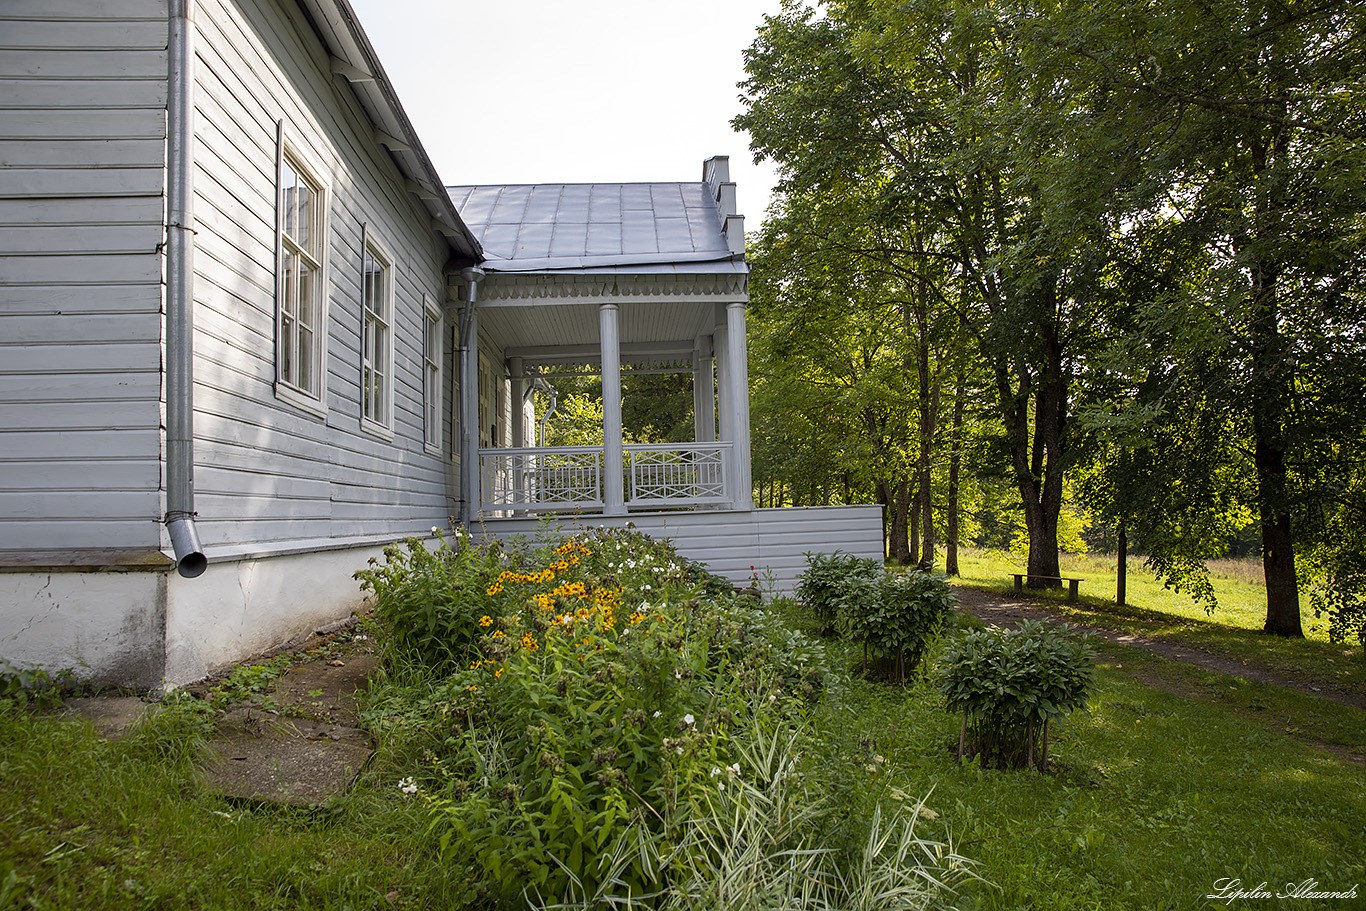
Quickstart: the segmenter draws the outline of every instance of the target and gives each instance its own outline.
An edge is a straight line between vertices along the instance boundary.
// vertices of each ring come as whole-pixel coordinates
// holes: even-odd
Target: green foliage
[[[1078,636],[1067,627],[1040,621],[1022,621],[1017,629],[987,628],[966,631],[951,642],[940,661],[940,690],[949,709],[963,714],[967,750],[985,763],[1006,767],[1034,766],[1040,746],[1046,763],[1047,723],[1065,718],[1073,710],[1086,708],[1087,697],[1095,682],[1095,652],[1085,636]]]
[[[757,724],[737,738],[737,762],[720,773],[721,781],[674,821],[679,840],[662,856],[650,842],[645,853],[651,865],[667,873],[660,909],[714,908],[740,911],[797,908],[830,911],[837,909],[916,909],[937,906],[944,893],[974,874],[971,862],[955,853],[947,842],[917,834],[916,823],[924,804],[896,809],[885,819],[879,805],[852,851],[842,852],[821,839],[848,811],[809,785],[798,758],[812,746],[809,731],[795,728],[772,730]]]
[[[857,585],[841,603],[840,628],[849,639],[863,648],[864,670],[904,683],[907,674],[918,665],[930,642],[943,628],[947,616],[955,601],[945,576],[916,571],[901,573],[882,572],[873,577],[859,579]]]
[[[4,658],[0,658],[0,703],[10,702],[20,705],[32,704],[44,708],[54,707],[60,703],[64,695],[79,686],[73,670],[65,669],[53,674],[42,668],[16,666]]]
[[[276,705],[272,688],[276,679],[289,669],[294,658],[287,652],[267,661],[236,666],[210,693],[210,702],[215,709],[221,710],[232,704],[246,702],[256,703],[267,709],[274,709]]]
[[[715,770],[732,766],[735,732],[757,717],[782,727],[791,712],[822,693],[828,677],[819,645],[774,623],[746,597],[709,595],[718,581],[676,557],[670,546],[635,532],[602,530],[569,541],[550,540],[515,559],[491,545],[466,545],[488,569],[482,577],[484,614],[470,621],[477,648],[470,665],[446,671],[443,661],[414,706],[412,691],[378,702],[371,715],[379,720],[402,715],[429,732],[425,767],[415,776],[431,808],[433,828],[445,857],[472,857],[496,893],[513,900],[525,891],[552,898],[576,892],[592,895],[607,883],[628,882],[636,895],[653,886],[652,872],[633,847],[626,868],[613,867],[612,858],[643,841],[663,850],[675,839],[667,821],[718,785]]]
[[[807,567],[800,576],[796,590],[797,597],[813,610],[821,635],[831,635],[836,631],[846,600],[862,592],[864,583],[881,574],[884,570],[877,561],[836,551],[830,554],[806,552]]]
[[[1330,641],[1337,643],[1358,642],[1362,648],[1362,659],[1366,662],[1366,565],[1366,556],[1355,554],[1356,567],[1339,566],[1311,591],[1310,596],[1316,616],[1328,618]]]
[[[418,662],[432,668],[449,670],[464,662],[478,635],[477,618],[488,612],[492,600],[486,593],[488,576],[499,565],[500,553],[496,547],[473,547],[467,534],[458,529],[450,540],[438,534],[439,544],[431,550],[421,539],[413,538],[385,547],[383,564],[371,557],[371,567],[354,573],[363,590],[372,594],[375,615],[387,632],[386,647],[394,659]]]

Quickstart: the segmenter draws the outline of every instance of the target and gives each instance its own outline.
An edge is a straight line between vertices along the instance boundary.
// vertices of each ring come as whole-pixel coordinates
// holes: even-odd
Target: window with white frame
[[[291,152],[282,148],[279,161],[278,214],[280,255],[277,294],[277,388],[283,392],[301,393],[315,407],[322,402],[323,346],[325,334],[323,281],[325,193],[322,186]]]
[[[362,291],[361,404],[363,422],[388,430],[391,426],[393,382],[392,372],[393,350],[392,327],[392,268],[389,260],[377,246],[367,241],[364,252]]]
[[[429,449],[439,451],[442,443],[442,358],[443,321],[440,309],[428,298],[424,297],[424,351],[423,364],[424,442]]]

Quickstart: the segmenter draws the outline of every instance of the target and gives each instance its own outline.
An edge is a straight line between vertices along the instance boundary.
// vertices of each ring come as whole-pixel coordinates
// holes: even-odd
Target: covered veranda
[[[555,184],[447,188],[487,256],[481,267],[452,277],[451,299],[458,301],[459,463],[463,523],[499,536],[531,533],[545,514],[587,525],[635,525],[651,534],[672,539],[681,552],[739,583],[768,570],[780,589],[790,588],[809,551],[842,551],[881,558],[881,516],[878,506],[754,510],[752,495],[746,327],[748,280],[743,229],[725,157],[705,161],[702,181],[689,183]],[[565,373],[601,372],[603,445],[548,448],[539,444],[525,404],[532,388]],[[693,440],[684,443],[626,444],[622,424],[622,377],[657,372],[691,372],[693,379]]]

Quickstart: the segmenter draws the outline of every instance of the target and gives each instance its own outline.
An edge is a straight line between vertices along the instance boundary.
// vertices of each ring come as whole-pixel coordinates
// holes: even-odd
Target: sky
[[[447,185],[569,182],[700,181],[705,158],[727,154],[747,232],[758,229],[777,176],[770,162],[754,165],[746,134],[734,131],[728,122],[742,110],[737,85],[744,77],[742,51],[752,43],[765,14],[778,13],[781,0],[437,0],[350,0],[439,175]]]

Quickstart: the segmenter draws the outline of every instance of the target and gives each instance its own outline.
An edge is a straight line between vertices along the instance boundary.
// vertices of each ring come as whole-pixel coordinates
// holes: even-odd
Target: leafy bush
[[[375,615],[387,632],[386,651],[394,658],[416,661],[438,671],[448,671],[464,663],[479,634],[477,618],[489,611],[488,578],[500,566],[501,552],[497,546],[475,546],[459,528],[450,541],[434,529],[440,543],[430,551],[421,539],[413,538],[385,547],[383,563],[372,557],[369,568],[354,573],[362,588],[373,595]]]
[[[1340,555],[1323,579],[1311,589],[1310,598],[1316,617],[1328,616],[1330,641],[1336,644],[1355,641],[1362,647],[1362,659],[1366,662],[1366,555]]]
[[[847,600],[863,593],[865,584],[883,574],[883,567],[875,560],[857,557],[837,551],[832,554],[820,554],[806,553],[807,567],[801,574],[796,591],[798,598],[813,610],[821,635],[832,635],[837,631],[840,615]]]
[[[666,821],[722,784],[711,772],[732,766],[733,731],[760,714],[777,726],[794,705],[821,692],[826,680],[820,646],[774,625],[746,598],[706,598],[715,581],[677,559],[668,545],[630,531],[600,532],[513,555],[491,545],[466,544],[467,566],[489,566],[478,603],[487,611],[470,621],[476,645],[467,663],[426,685],[422,712],[378,700],[369,716],[379,724],[401,716],[426,732],[428,755],[413,781],[429,802],[443,855],[474,858],[493,891],[512,901],[525,890],[552,898],[576,890],[592,895],[608,880],[628,882],[635,895],[653,884],[639,849],[626,869],[614,869],[610,859],[628,846],[668,840]]]
[[[902,573],[879,572],[875,577],[860,579],[841,603],[840,626],[849,639],[863,646],[864,673],[869,672],[904,683],[907,673],[918,665],[930,641],[942,628],[955,599],[945,577],[917,571]]]
[[[950,710],[963,713],[958,756],[971,755],[998,767],[1034,767],[1037,754],[1041,768],[1047,766],[1048,724],[1077,709],[1085,710],[1087,697],[1094,682],[1094,650],[1086,636],[1078,635],[1067,626],[1038,621],[1022,621],[1016,630],[989,628],[967,631],[949,644],[940,663],[941,691]]]

